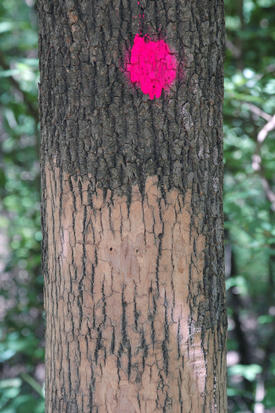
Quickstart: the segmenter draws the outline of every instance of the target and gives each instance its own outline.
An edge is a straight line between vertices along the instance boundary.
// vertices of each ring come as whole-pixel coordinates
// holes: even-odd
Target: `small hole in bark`
[[[110,250],[111,252],[113,248],[111,246]]]
[[[136,249],[136,253],[138,253],[138,251],[140,250]]]

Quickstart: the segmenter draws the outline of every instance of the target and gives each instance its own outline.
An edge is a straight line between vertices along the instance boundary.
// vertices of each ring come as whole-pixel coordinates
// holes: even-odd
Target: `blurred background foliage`
[[[225,261],[229,325],[228,356],[228,382],[229,412],[275,413],[275,333],[274,329],[275,307],[274,293],[275,251],[275,227],[274,223],[275,203],[275,55],[275,0],[225,0],[227,34],[226,42],[224,124],[225,146],[225,175],[224,198],[225,224]],[[43,279],[40,267],[40,242],[41,238],[39,194],[39,127],[38,122],[37,87],[39,78],[37,54],[37,24],[33,0],[1,0],[0,7],[0,233],[0,412],[5,413],[42,413],[44,409],[44,340]]]

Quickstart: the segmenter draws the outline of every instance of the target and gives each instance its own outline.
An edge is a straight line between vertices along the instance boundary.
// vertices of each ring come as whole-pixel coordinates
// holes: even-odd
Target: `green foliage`
[[[250,381],[254,381],[256,378],[257,374],[261,373],[262,370],[260,366],[256,364],[243,365],[239,364],[235,364],[234,366],[228,368],[228,372],[229,376],[234,376],[238,375],[243,377],[247,380]]]
[[[2,413],[29,413],[27,412],[44,413],[44,394],[38,383],[34,381],[34,379],[27,375],[24,378],[26,383],[27,383],[38,393],[40,397],[33,395],[28,388],[24,389],[24,381],[20,378],[1,380],[0,383],[0,409]]]
[[[0,105],[1,109],[0,126],[1,135],[0,144],[0,195],[1,199],[0,216],[0,234],[5,234],[7,240],[4,253],[5,257],[0,257],[5,263],[4,274],[1,284],[0,296],[3,309],[3,321],[1,326],[0,347],[0,411],[4,413],[42,413],[44,409],[43,377],[35,378],[44,360],[43,315],[42,315],[43,281],[40,266],[40,248],[41,232],[40,228],[39,171],[39,145],[37,95],[38,67],[37,52],[37,31],[34,11],[30,1],[2,0],[0,4]]]
[[[275,405],[273,391],[275,384],[274,375],[269,361],[274,353],[274,332],[271,325],[274,320],[274,277],[275,243],[274,208],[268,195],[268,190],[274,194],[275,190],[274,172],[275,168],[275,130],[271,130],[260,145],[258,139],[258,134],[275,113],[275,89],[274,74],[275,70],[274,41],[275,4],[273,0],[225,0],[227,35],[227,49],[225,69],[225,102],[224,106],[225,160],[225,185],[224,208],[226,220],[226,248],[231,248],[231,267],[227,272],[227,283],[229,310],[229,333],[228,350],[237,353],[239,361],[228,368],[228,380],[229,412],[253,411],[256,400],[256,390],[259,380],[263,380],[266,396],[262,402],[267,410]]]

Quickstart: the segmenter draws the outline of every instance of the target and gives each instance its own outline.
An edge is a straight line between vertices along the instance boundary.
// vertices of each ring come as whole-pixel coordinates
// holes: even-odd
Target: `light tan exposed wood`
[[[226,411],[226,397],[219,389],[225,388],[222,383],[217,386],[225,377],[224,349],[219,346],[218,331],[219,326],[208,328],[201,324],[201,310],[209,308],[204,289],[203,276],[205,249],[205,237],[201,230],[203,217],[193,215],[191,207],[191,191],[187,190],[184,197],[175,190],[166,193],[166,199],[159,193],[157,176],[147,178],[143,199],[138,187],[133,187],[130,202],[125,198],[107,192],[105,199],[100,188],[91,197],[88,193],[88,179],[75,180],[67,174],[60,175],[60,169],[47,167],[46,172],[46,183],[48,190],[46,205],[48,244],[48,277],[46,281],[47,341],[48,397],[55,400],[47,405],[58,406],[58,410],[47,413],[65,413],[65,406],[69,406],[69,413],[78,411],[74,406],[82,406],[82,412],[115,413],[150,413],[155,412],[192,413],[220,413]]]

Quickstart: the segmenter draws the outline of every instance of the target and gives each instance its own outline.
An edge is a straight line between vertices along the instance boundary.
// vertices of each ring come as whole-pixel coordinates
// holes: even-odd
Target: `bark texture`
[[[182,0],[142,1],[138,4],[135,0],[40,0],[38,4],[40,28],[40,58],[41,80],[40,91],[42,191],[43,265],[45,280],[45,306],[47,318],[46,343],[46,413],[141,413],[162,412],[185,413],[226,413],[225,358],[226,318],[224,295],[222,188],[222,146],[223,52],[224,30],[222,0],[186,1]],[[140,26],[138,15],[143,13],[142,31],[153,36],[159,33],[176,53],[180,66],[178,79],[168,94],[152,101],[138,89],[130,85],[123,71],[124,59]]]

